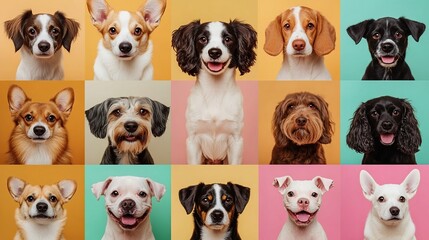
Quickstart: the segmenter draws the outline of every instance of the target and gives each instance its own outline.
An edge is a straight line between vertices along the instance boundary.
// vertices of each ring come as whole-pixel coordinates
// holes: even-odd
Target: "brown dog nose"
[[[296,120],[296,124],[299,126],[304,126],[306,124],[307,120],[305,117],[298,117]]]
[[[292,47],[297,51],[302,51],[305,47],[306,45],[304,40],[298,39],[296,41],[295,39],[292,43]]]
[[[302,198],[298,199],[298,206],[304,209],[308,207],[309,203],[309,200],[305,198]]]

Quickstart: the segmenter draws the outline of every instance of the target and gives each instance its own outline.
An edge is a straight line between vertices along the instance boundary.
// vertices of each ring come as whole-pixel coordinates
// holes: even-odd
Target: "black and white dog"
[[[85,111],[91,132],[97,137],[102,138],[108,137],[109,144],[104,153],[101,164],[153,164],[154,162],[147,148],[152,136],[156,137],[160,136],[165,132],[167,119],[169,114],[169,108],[163,104],[146,97],[121,97],[117,98],[110,98]]]
[[[193,210],[194,224],[194,228],[191,240],[239,240],[241,239],[237,229],[238,221],[238,216],[242,213],[250,198],[250,188],[229,182],[226,184],[207,184],[202,183],[184,188],[179,191],[179,198],[181,203],[189,215]]]
[[[365,72],[362,78],[364,80],[415,80],[408,65],[405,61],[406,50],[408,43],[408,37],[410,34],[417,43],[425,30],[425,24],[402,17],[398,19],[389,17],[385,17],[376,20],[370,19],[351,26],[347,28],[347,32],[357,45],[362,38],[366,38],[372,59]]]
[[[64,73],[61,63],[62,55],[61,48],[63,47],[68,51],[70,51],[72,41],[76,38],[79,28],[79,23],[72,19],[66,18],[62,12],[58,11],[53,14],[33,14],[31,10],[28,10],[13,19],[9,20],[4,23],[6,32],[8,36],[13,42],[15,47],[15,51],[21,50],[21,60],[16,73],[16,79],[21,80],[59,80],[63,79]]]
[[[256,54],[254,50],[257,40],[257,33],[250,25],[235,20],[228,23],[220,22],[212,22],[202,23],[195,21],[181,27],[173,32],[172,45],[176,53],[177,62],[182,70],[192,76],[197,76],[197,80],[191,91],[188,101],[186,113],[186,125],[188,136],[186,141],[187,147],[187,159],[189,164],[241,164],[242,158],[243,140],[241,134],[243,123],[243,101],[241,91],[235,80],[235,71],[237,67],[241,74],[247,73],[255,62]]]

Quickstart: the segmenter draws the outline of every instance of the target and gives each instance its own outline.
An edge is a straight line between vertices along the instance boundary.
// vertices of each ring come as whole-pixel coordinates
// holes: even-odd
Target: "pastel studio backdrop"
[[[405,58],[416,80],[429,80],[429,74],[427,60],[427,52],[429,52],[429,30],[428,32],[429,16],[426,11],[429,7],[429,2],[421,0],[406,2],[399,0],[381,1],[365,0],[355,1],[350,0],[341,2],[341,37],[342,41],[341,46],[341,80],[361,80],[368,64],[370,63],[371,59],[366,39],[363,38],[357,46],[346,32],[347,27],[358,23],[368,19],[376,19],[389,16],[394,18],[405,17],[409,19],[421,22],[426,24],[426,30],[420,38],[418,43],[410,36],[408,38],[408,47]]]
[[[163,184],[166,188],[166,192],[159,202],[158,202],[154,196],[152,199],[152,209],[150,215],[152,230],[156,239],[170,239],[171,235],[171,230],[170,226],[171,220],[171,189],[170,166],[138,165],[133,166],[129,165],[118,166],[108,165],[99,166],[89,165],[85,167],[85,239],[101,239],[105,231],[107,219],[107,215],[104,196],[101,196],[98,202],[91,190],[92,184],[103,181],[111,176],[135,176],[149,178],[154,181]]]
[[[363,154],[357,153],[346,145],[346,135],[348,134],[352,117],[357,108],[364,102],[373,98],[388,95],[395,97],[408,99],[412,106],[413,106],[414,112],[419,124],[419,128],[422,136],[422,145],[420,146],[420,150],[416,155],[417,164],[429,164],[428,154],[429,156],[429,124],[427,124],[429,120],[429,110],[427,107],[427,89],[429,89],[429,82],[425,81],[416,81],[412,82],[404,81],[392,81],[388,82],[380,81],[347,81],[341,83],[341,131],[340,129],[341,136],[340,140],[341,144],[341,164],[361,164]]]

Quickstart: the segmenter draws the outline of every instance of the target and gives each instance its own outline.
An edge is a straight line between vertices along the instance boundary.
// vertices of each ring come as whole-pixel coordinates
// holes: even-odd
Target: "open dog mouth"
[[[119,142],[124,141],[131,142],[142,141],[144,140],[144,136],[142,135],[133,135],[129,134],[131,135],[126,135],[119,137]]]
[[[298,225],[308,225],[313,219],[316,215],[318,211],[318,210],[313,213],[310,213],[306,211],[300,211],[296,213],[288,209],[287,211],[292,218],[294,222]]]
[[[111,216],[113,220],[119,224],[122,228],[127,229],[133,229],[137,227],[140,223],[140,222],[144,221],[149,214],[150,210],[146,210],[146,212],[140,217],[136,217],[132,214],[125,214],[120,217],[116,217],[109,209],[108,212],[110,216]]]
[[[399,58],[399,56],[397,55],[384,55],[382,56],[377,56],[378,59],[381,65],[388,66],[392,66],[396,65],[396,63]]]
[[[30,216],[31,218],[36,219],[52,219],[56,217],[54,216],[48,216],[44,214],[38,214],[36,215]]]
[[[391,133],[386,133],[384,134],[380,134],[380,141],[383,145],[388,146],[392,145],[395,141],[395,135]]]
[[[229,58],[227,61],[223,62],[214,61],[210,61],[206,62],[202,60],[203,63],[210,72],[216,73],[220,72],[229,64],[230,60]]]

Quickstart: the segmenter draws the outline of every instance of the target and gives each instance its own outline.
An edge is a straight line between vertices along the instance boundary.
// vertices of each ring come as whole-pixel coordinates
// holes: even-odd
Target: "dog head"
[[[120,11],[116,11],[104,0],[87,0],[87,5],[94,25],[102,35],[102,42],[104,47],[110,50],[117,57],[124,60],[131,60],[136,56],[145,53],[149,42],[149,37],[152,32],[159,24],[166,7],[166,0],[148,0],[145,5],[139,8],[136,12]]]
[[[329,116],[328,105],[322,97],[308,92],[301,92],[289,94],[276,107],[273,118],[273,131],[276,145],[281,146],[285,146],[291,142],[297,145],[313,144],[318,143],[326,144],[331,142],[332,131],[332,123]]]
[[[15,47],[15,51],[18,51],[23,46],[31,52],[35,57],[42,58],[49,58],[63,46],[68,51],[70,51],[72,42],[77,36],[79,25],[76,21],[65,17],[64,13],[58,11],[53,14],[55,15],[47,14],[33,14],[31,10],[28,10],[11,20],[9,20],[4,23],[6,32],[8,36],[13,42]]]
[[[387,17],[375,20],[370,19],[351,26],[346,29],[350,37],[358,44],[361,40],[363,38],[367,39],[368,44],[371,56],[373,60],[378,62],[381,66],[388,68],[395,67],[399,61],[405,61],[405,55],[408,42],[408,36],[411,35],[417,43],[425,30],[425,24],[402,17],[398,19]]]
[[[132,230],[138,227],[140,223],[148,219],[152,208],[152,197],[155,197],[159,202],[165,192],[165,186],[148,178],[129,176],[121,176],[117,177],[109,177],[104,181],[96,183],[92,185],[92,192],[98,200],[101,195],[105,196],[105,201],[106,209],[109,219],[116,223],[124,230]]]
[[[412,170],[401,184],[392,184],[378,185],[368,172],[363,169],[360,173],[360,184],[362,188],[364,196],[372,203],[372,213],[386,225],[396,225],[401,221],[408,212],[408,201],[416,194],[420,179],[420,174],[418,169]]]
[[[250,198],[250,188],[229,182],[226,184],[207,184],[202,183],[184,188],[179,191],[179,198],[181,203],[185,209],[187,214],[190,214],[194,209],[194,218],[201,226],[205,226],[209,229],[226,231],[230,229],[231,224],[236,222],[238,215],[242,213]]]
[[[333,187],[333,180],[325,178],[319,176],[315,177],[311,180],[294,180],[289,176],[285,176],[283,177],[275,178],[273,184],[283,196],[283,204],[288,213],[290,220],[299,226],[304,227],[310,224],[315,218],[320,208],[322,200],[322,195],[328,191]]]
[[[53,221],[65,218],[66,214],[66,210],[62,206],[69,201],[73,196],[76,190],[76,183],[72,180],[64,180],[52,185],[31,185],[20,179],[15,177],[9,177],[7,183],[9,192],[14,200],[19,203],[19,207],[17,213],[19,212],[19,218],[33,221],[39,224],[48,224]]]
[[[96,105],[85,112],[92,133],[99,138],[105,138],[107,134],[111,146],[117,148],[120,153],[130,153],[136,155],[143,151],[147,147],[150,142],[152,135],[156,137],[160,136],[165,132],[167,119],[169,114],[169,108],[158,102],[146,97],[121,97],[117,98],[110,98],[101,103]]]
[[[251,25],[235,20],[228,23],[222,22],[211,22],[201,23],[197,20],[181,27],[173,32],[172,43],[173,48],[176,52],[176,59],[182,71],[194,76],[198,74],[201,69],[213,75],[220,75],[227,69],[238,68],[242,75],[250,71],[250,67],[254,64],[256,57],[255,51],[257,40],[257,34]]]
[[[369,100],[361,104],[354,114],[347,137],[347,144],[353,149],[361,153],[369,153],[381,147],[387,147],[391,146],[406,154],[413,154],[417,152],[422,142],[417,120],[414,115],[414,111],[411,105],[407,100],[388,96],[384,96]]]
[[[324,16],[317,11],[306,7],[298,6],[289,9],[277,16],[267,27],[265,33],[266,38],[265,42],[264,49],[269,55],[276,56],[282,52],[286,55],[289,55],[299,57],[311,55],[313,52],[319,56],[322,56],[327,54],[334,50],[336,38],[335,29]]]
[[[64,126],[72,110],[74,99],[74,92],[72,88],[66,88],[57,93],[50,101],[45,103],[33,102],[28,98],[23,89],[16,85],[12,85],[9,89],[8,94],[9,109],[13,120],[15,124],[14,134],[19,134],[22,139],[29,139],[34,143],[41,143],[58,138],[64,138],[67,134]]]

